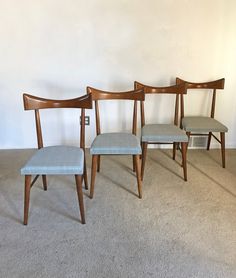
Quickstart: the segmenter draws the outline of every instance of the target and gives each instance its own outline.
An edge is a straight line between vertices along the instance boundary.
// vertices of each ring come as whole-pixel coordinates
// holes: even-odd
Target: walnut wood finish
[[[142,196],[142,185],[141,174],[140,159],[139,155],[135,155],[134,158],[135,162],[136,178],[137,176],[138,191],[139,197],[141,200]]]
[[[26,110],[35,110],[36,131],[37,135],[38,149],[43,148],[43,139],[40,118],[40,109],[61,108],[81,108],[81,119],[80,142],[80,146],[85,152],[85,109],[92,109],[92,98],[91,94],[84,95],[84,96],[73,99],[62,100],[58,100],[48,99],[42,98],[25,93],[23,94],[24,108]],[[83,175],[75,175],[76,184],[79,203],[82,223],[85,223],[85,218],[83,202],[82,181],[84,178],[85,188],[88,189],[88,185],[87,176],[85,154],[84,156],[84,171]],[[31,175],[25,175],[25,185],[24,218],[24,224],[27,225],[28,221],[28,216],[30,196],[30,190],[33,185],[37,179],[39,175],[36,176],[31,183]],[[46,175],[42,175],[43,184],[44,190],[47,190],[47,180]]]
[[[92,108],[91,103],[91,97],[87,95],[86,95],[73,99],[60,100],[48,99],[42,98],[25,93],[23,94],[24,108],[26,110],[33,110],[51,108],[81,108],[90,109]]]
[[[224,89],[225,79],[226,78],[222,78],[214,81],[207,82],[203,82],[199,83],[187,81],[182,79],[178,77],[176,79],[176,84],[186,83],[187,85],[187,89]]]
[[[135,99],[134,103],[133,114],[133,122],[132,133],[136,135],[137,133],[137,124],[136,126],[137,120],[137,102]],[[135,172],[136,168],[135,156],[133,156],[133,172]]]
[[[212,99],[210,113],[209,117],[214,118],[215,113],[216,99],[216,90],[220,90],[224,89],[225,82],[224,78],[219,79],[214,81],[197,83],[184,80],[177,77],[176,80],[176,84],[186,84],[187,88],[187,90],[190,89],[195,89],[206,90],[206,92],[211,93],[212,91]],[[211,132],[210,132],[206,134],[198,133],[199,134],[189,132],[189,137],[192,136],[206,136],[208,137],[207,144],[207,150],[211,149],[210,148],[211,138],[213,137],[221,144],[222,162],[222,167],[225,168],[225,140],[224,142],[225,135],[220,134],[220,140]],[[181,101],[184,102],[184,97],[182,94],[181,99]],[[182,122],[181,124],[181,129],[182,127]],[[223,137],[223,142],[222,140]]]
[[[182,100],[182,95],[186,94],[187,92],[187,88],[186,84],[183,83],[171,86],[165,87],[155,87],[147,85],[145,85],[139,82],[135,81],[134,83],[134,87],[135,89],[139,89],[143,88],[145,94],[170,94],[175,95],[175,110],[173,122],[174,125],[178,126],[184,114],[184,103]],[[158,142],[142,142],[142,154],[141,177],[142,181],[144,176],[144,171],[148,144],[161,144]],[[186,148],[187,144],[185,144],[181,143],[182,161],[183,164],[184,180],[187,181],[187,175],[186,154]],[[144,104],[142,101],[140,106],[141,114],[141,126],[143,127],[145,124],[145,119]],[[176,151],[179,142],[174,142],[173,145],[173,159],[175,160],[176,155]],[[179,117],[179,113],[180,115],[180,120]],[[179,108],[180,105],[180,110]]]
[[[23,224],[26,225],[27,225],[28,221],[29,202],[30,198],[31,180],[31,175],[26,175],[25,178],[25,189],[24,206],[24,219]]]
[[[91,87],[87,87],[87,93],[91,94],[92,98],[95,103],[96,130],[97,135],[101,134],[100,116],[99,109],[99,101],[112,100],[129,100],[134,101],[133,116],[132,130],[132,134],[136,135],[137,131],[137,101],[143,102],[145,98],[145,95],[143,89],[139,89],[130,91],[120,92],[113,92],[105,91],[97,89]],[[93,155],[92,158],[91,184],[90,191],[90,198],[93,198],[94,192],[94,188],[96,172],[100,172],[100,161],[101,155]],[[136,171],[138,187],[139,197],[142,198],[142,191],[141,187],[142,187],[140,170],[139,161],[138,163],[136,155],[133,155],[133,171]]]
[[[75,175],[75,179],[76,183],[77,192],[79,204],[80,209],[81,219],[82,224],[85,224],[85,217],[84,206],[83,199],[82,182],[82,176],[80,175]]]

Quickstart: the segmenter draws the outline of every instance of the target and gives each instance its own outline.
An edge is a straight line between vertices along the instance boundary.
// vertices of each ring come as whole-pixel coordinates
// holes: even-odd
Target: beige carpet
[[[227,168],[223,169],[220,164],[220,150],[190,150],[188,154],[188,183],[182,180],[182,169],[179,164],[180,157],[174,162],[169,151],[149,150],[143,186],[143,200],[138,199],[135,175],[131,172],[131,158],[124,156],[116,156],[102,157],[101,173],[97,174],[94,199],[88,199],[88,192],[84,191],[87,225],[79,223],[80,217],[75,188],[74,178],[69,176],[49,177],[48,192],[43,192],[40,179],[32,188],[29,221],[29,226],[22,226],[23,210],[23,180],[18,171],[31,154],[33,150],[1,150],[0,156],[0,278],[67,277],[105,277],[160,277],[187,278],[196,277],[209,278],[236,277],[236,150],[227,150]],[[87,154],[89,171],[90,172],[91,157]]]

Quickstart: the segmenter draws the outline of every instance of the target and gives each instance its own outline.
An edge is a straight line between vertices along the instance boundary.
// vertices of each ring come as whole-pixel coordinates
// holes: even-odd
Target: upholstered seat
[[[190,132],[227,132],[228,130],[229,129],[218,121],[213,118],[209,117],[205,117],[199,116],[200,117],[195,116],[191,117],[192,116],[187,116],[189,117],[184,117],[182,120],[182,124],[185,131]]]
[[[77,147],[69,146],[48,146],[50,147],[45,147],[38,150],[36,152],[21,170],[21,175],[32,175],[36,174],[43,175],[56,175],[73,174],[82,175],[84,168],[84,153],[82,149]]]
[[[146,124],[142,129],[142,136],[141,141],[144,142],[166,143],[181,142],[188,142],[188,137],[185,132],[178,127],[174,125],[170,124]]]
[[[140,142],[138,137],[132,134],[126,133],[105,133],[98,135],[93,142],[91,146],[90,152],[92,155],[119,154],[130,154],[134,155],[137,154],[141,154],[141,149]]]

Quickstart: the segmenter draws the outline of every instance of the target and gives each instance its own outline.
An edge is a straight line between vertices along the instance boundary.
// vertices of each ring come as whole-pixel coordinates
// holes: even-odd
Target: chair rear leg
[[[172,155],[173,160],[175,160],[176,154],[177,144],[175,141],[173,144],[173,157]]]
[[[188,135],[188,140],[187,147],[188,147],[190,140],[191,132],[186,132],[187,137]]]
[[[100,172],[101,156],[99,155],[98,154],[97,168],[97,172]]]
[[[222,160],[222,167],[225,168],[225,133],[223,132],[220,133],[221,141],[221,146]]]
[[[46,175],[42,175],[43,185],[44,191],[47,191],[47,180]]]
[[[148,143],[146,142],[142,142],[142,155],[141,170],[141,180],[143,180],[144,175],[144,171],[146,159],[147,149]]]
[[[208,151],[210,148],[211,139],[212,135],[212,132],[209,132],[208,136],[207,149]]]
[[[86,160],[85,153],[84,155],[84,170],[83,177],[86,191],[87,189],[88,191],[88,184],[87,173]]]
[[[137,171],[136,170],[135,157],[135,155],[132,156],[133,160],[133,172]]]
[[[30,197],[31,181],[31,175],[26,175],[25,178],[25,188],[24,205],[24,219],[23,224],[26,225],[28,224],[28,219],[29,205]]]
[[[95,179],[97,167],[98,158],[99,156],[97,155],[93,155],[92,158],[92,162],[91,177],[90,193],[90,197],[92,200],[94,193],[94,189]]]
[[[79,204],[80,209],[81,219],[82,224],[85,224],[85,217],[84,206],[83,199],[82,182],[82,176],[80,175],[75,175],[76,185],[78,198]]]
[[[187,159],[186,161],[187,149],[188,144],[187,142],[183,142],[181,143],[182,155],[182,162],[183,168],[184,180],[187,181]]]
[[[142,186],[140,166],[140,160],[139,155],[135,155],[135,159],[136,173],[138,188],[139,197],[141,200],[142,196]]]

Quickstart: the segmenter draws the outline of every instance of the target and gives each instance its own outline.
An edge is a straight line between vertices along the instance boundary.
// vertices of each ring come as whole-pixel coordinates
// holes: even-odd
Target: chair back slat
[[[141,89],[122,92],[115,92],[105,91],[90,87],[87,87],[87,93],[92,95],[92,99],[95,101],[96,131],[98,136],[101,132],[100,121],[99,110],[99,106],[98,101],[103,100],[130,100],[134,101],[133,116],[132,129],[132,133],[136,135],[137,127],[137,101],[143,101],[145,98],[144,90],[141,87]]]
[[[85,146],[85,110],[83,107],[81,110],[81,123],[80,138],[81,138],[80,141],[80,148],[83,148],[84,150]]]
[[[178,125],[178,121],[179,109],[179,94],[176,94],[175,106],[175,110],[174,123],[176,125]]]
[[[215,110],[216,96],[216,89],[214,89],[213,92],[212,98],[211,113],[211,118],[214,118]]]
[[[100,118],[99,107],[98,102],[99,101],[95,100],[95,107],[96,121],[96,132],[98,136],[101,132],[100,123]]]
[[[37,136],[38,148],[39,149],[43,147],[43,142],[42,131],[41,127],[40,114],[38,109],[36,109],[35,112],[36,129]]]
[[[142,128],[145,124],[145,116],[144,107],[144,103],[142,100],[140,103],[141,117],[141,126]]]
[[[135,136],[137,132],[137,124],[136,126],[137,120],[137,102],[135,99],[134,103],[133,114],[133,121],[132,132]]]

